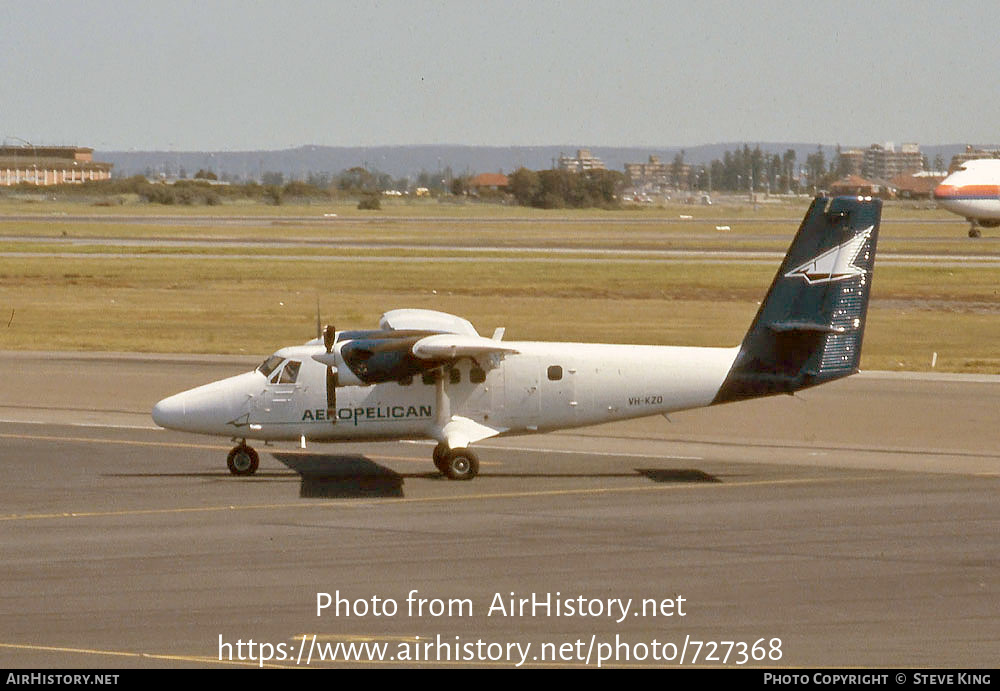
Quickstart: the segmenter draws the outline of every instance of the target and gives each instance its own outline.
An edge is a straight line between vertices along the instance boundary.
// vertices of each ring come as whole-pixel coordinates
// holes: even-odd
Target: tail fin
[[[810,207],[774,280],[741,346],[740,352],[713,404],[794,391],[848,376],[858,371],[881,212],[881,200],[856,197],[839,197],[831,200],[817,196]]]

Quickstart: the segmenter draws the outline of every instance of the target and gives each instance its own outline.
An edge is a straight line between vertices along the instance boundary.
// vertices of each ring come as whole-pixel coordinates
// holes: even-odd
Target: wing
[[[452,315],[424,310],[396,310],[383,316],[380,326],[387,327],[379,331],[357,332],[339,332],[336,346],[327,352],[314,354],[312,358],[338,371],[340,385],[366,385],[398,380],[421,374],[464,358],[473,358],[483,368],[496,367],[504,355],[518,353],[516,349],[497,339],[490,339],[479,336],[468,322]],[[453,329],[444,333],[426,328],[431,326]]]
[[[463,357],[475,358],[492,355],[517,354],[517,349],[505,344],[501,341],[477,336],[471,336],[455,334],[437,334],[423,337],[415,342],[411,349],[413,355],[423,360],[456,360]]]
[[[379,328],[383,330],[400,331],[431,331],[472,336],[479,336],[472,324],[467,320],[458,316],[438,311],[422,309],[395,309],[383,314],[379,322]]]

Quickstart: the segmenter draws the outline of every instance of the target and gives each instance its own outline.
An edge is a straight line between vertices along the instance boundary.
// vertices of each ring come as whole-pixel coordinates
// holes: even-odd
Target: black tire
[[[477,456],[466,448],[458,448],[450,451],[445,460],[442,471],[450,480],[470,480],[477,476],[479,469],[479,464]]]
[[[974,227],[969,230],[968,234],[970,238],[980,238],[982,234],[980,229],[978,227]]]
[[[446,462],[449,451],[448,445],[441,441],[434,449],[432,455],[434,465],[442,474],[446,474]]]
[[[256,451],[251,447],[244,445],[240,445],[233,448],[230,452],[227,458],[227,466],[232,474],[238,476],[251,476],[256,472],[259,466],[259,457]]]

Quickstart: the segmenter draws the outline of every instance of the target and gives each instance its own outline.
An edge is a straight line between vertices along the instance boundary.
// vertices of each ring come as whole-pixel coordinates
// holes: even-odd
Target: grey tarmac
[[[505,439],[479,445],[482,474],[469,484],[447,481],[435,472],[425,443],[259,446],[262,468],[254,478],[232,478],[224,466],[230,441],[156,430],[147,414],[153,402],[171,393],[253,367],[256,357],[3,352],[5,386],[0,394],[0,498],[1,666],[117,668],[217,665],[220,642],[264,642],[297,648],[301,636],[315,634],[320,643],[376,642],[408,647],[431,640],[532,645],[526,665],[567,665],[571,662],[532,659],[542,645],[626,641],[630,644],[780,640],[781,660],[749,661],[756,666],[994,667],[1000,634],[1000,433],[996,422],[1000,377],[869,373],[799,394],[547,435]],[[590,602],[683,600],[685,617],[644,613],[608,616],[488,614],[497,597],[508,600],[535,597]],[[351,601],[393,600],[400,607],[394,616],[316,613],[317,593],[337,593]],[[471,602],[471,615],[409,616],[405,605],[414,590],[417,598]],[[513,666],[514,661],[452,660],[420,664]],[[617,665],[670,665],[648,658],[611,661]],[[353,661],[366,668],[394,663]],[[269,663],[293,668],[295,659]]]

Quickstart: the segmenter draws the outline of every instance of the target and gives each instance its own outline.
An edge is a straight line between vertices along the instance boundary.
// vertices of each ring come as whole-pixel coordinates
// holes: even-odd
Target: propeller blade
[[[335,328],[331,325],[327,325],[323,330],[323,339],[326,350],[329,353],[332,349],[335,342],[335,334],[336,336]]]

